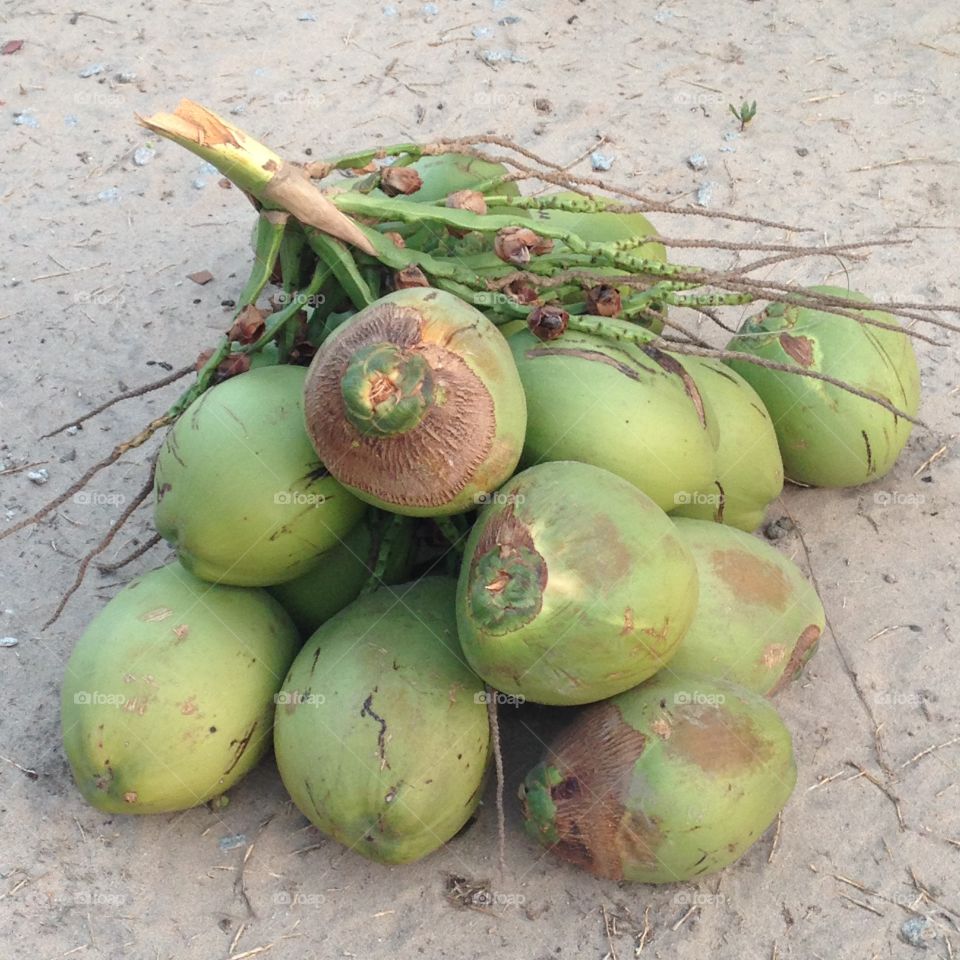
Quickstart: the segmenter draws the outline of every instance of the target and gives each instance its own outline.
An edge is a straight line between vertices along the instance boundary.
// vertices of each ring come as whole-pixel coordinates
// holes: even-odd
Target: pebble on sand
[[[152,147],[145,145],[136,149],[133,155],[133,163],[137,166],[144,166],[153,160],[156,154]]]
[[[711,181],[700,184],[695,195],[695,202],[698,206],[705,207],[709,206],[713,199],[713,193],[718,184]]]

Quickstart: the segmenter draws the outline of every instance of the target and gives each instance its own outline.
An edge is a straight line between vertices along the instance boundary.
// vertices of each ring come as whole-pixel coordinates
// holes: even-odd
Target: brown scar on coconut
[[[611,704],[599,704],[591,709],[588,726],[580,726],[575,735],[561,736],[551,754],[550,763],[559,771],[577,771],[550,787],[550,796],[556,807],[555,823],[557,839],[550,848],[564,859],[600,877],[613,880],[624,880],[622,865],[624,858],[653,864],[657,862],[656,850],[662,838],[657,824],[644,816],[627,810],[624,801],[633,764],[646,748],[646,738],[624,722],[618,708]]]

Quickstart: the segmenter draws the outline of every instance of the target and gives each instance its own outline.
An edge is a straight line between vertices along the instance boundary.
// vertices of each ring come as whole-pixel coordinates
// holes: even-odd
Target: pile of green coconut
[[[155,530],[175,551],[177,560],[129,581],[95,618],[74,648],[63,685],[63,737],[76,784],[87,802],[108,813],[159,814],[219,802],[271,751],[291,800],[318,830],[358,854],[384,863],[414,862],[450,842],[479,813],[499,746],[498,727],[544,705],[557,707],[555,737],[516,788],[527,834],[559,857],[602,877],[668,883],[706,876],[736,861],[778,817],[796,782],[791,736],[772,702],[814,656],[825,620],[818,594],[796,565],[756,533],[786,480],[807,486],[846,487],[872,482],[889,472],[908,438],[919,403],[919,372],[910,340],[896,318],[854,291],[825,287],[766,295],[673,263],[647,217],[581,187],[522,197],[516,171],[467,149],[379,148],[306,170],[283,161],[219,117],[190,104],[145,122],[219,166],[258,207],[254,267],[229,334],[200,362],[197,378],[166,419],[152,484]],[[676,310],[748,303],[759,302],[723,349],[712,352],[677,334]]]

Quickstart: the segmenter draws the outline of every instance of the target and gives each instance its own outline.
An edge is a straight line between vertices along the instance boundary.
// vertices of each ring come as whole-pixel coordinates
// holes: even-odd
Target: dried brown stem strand
[[[694,346],[681,344],[671,348],[673,352],[707,357],[713,359],[746,362],[769,369],[788,373],[822,381],[859,397],[878,404],[896,416],[923,427],[928,428],[924,422],[900,409],[882,397],[857,388],[841,380],[817,371],[805,369],[799,366],[767,360],[748,353],[710,348],[705,349]]]
[[[134,498],[108,530],[95,547],[84,556],[79,565],[74,581],[61,598],[55,610],[48,620],[42,625],[41,629],[45,630],[59,618],[69,600],[82,584],[89,566],[93,559],[105,550],[136,509],[153,493],[154,471],[152,463],[149,478]]]
[[[72,427],[77,427],[118,403],[124,400],[142,396],[175,382],[190,373],[195,371],[195,365],[189,365],[173,372],[159,380],[128,390],[116,395],[75,420],[70,421],[43,435],[38,439],[48,439]]]
[[[156,419],[134,437],[120,444],[107,456],[88,469],[80,478],[65,491],[47,503],[33,514],[0,532],[0,540],[7,538],[20,530],[37,523],[59,507],[87,485],[94,476],[114,463],[131,450],[143,444],[160,429],[171,422],[169,417],[164,416]]]
[[[503,797],[504,791],[504,770],[500,736],[497,697],[497,692],[487,684],[487,710],[495,765],[496,779],[496,801],[498,832],[498,860],[501,878],[505,875],[505,853],[506,837],[505,814]]]
[[[159,543],[162,539],[159,534],[154,534],[148,540],[119,560],[114,562],[98,564],[97,569],[104,574],[114,573],[135,560],[142,556]]]

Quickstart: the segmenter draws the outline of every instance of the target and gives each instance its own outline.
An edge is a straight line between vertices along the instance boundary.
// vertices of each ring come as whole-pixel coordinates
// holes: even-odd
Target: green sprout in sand
[[[733,104],[729,104],[730,111],[740,123],[741,133],[755,116],[757,111],[757,104],[755,99],[751,104],[744,100],[739,109],[735,108]]]

